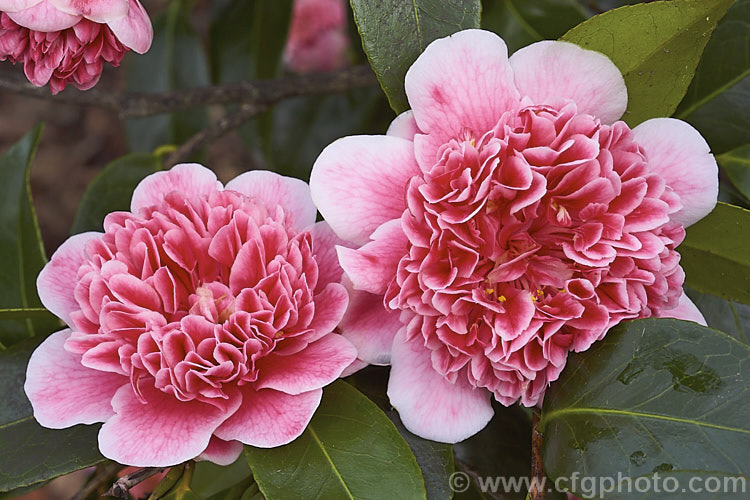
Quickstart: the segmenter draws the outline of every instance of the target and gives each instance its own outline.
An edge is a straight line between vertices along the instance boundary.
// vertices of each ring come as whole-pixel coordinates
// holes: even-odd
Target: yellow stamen
[[[485,291],[486,293],[492,295],[490,294],[494,294],[494,289],[490,288],[487,288]]]
[[[498,301],[502,302],[506,302],[507,299],[506,298],[504,295],[500,295],[498,298]]]

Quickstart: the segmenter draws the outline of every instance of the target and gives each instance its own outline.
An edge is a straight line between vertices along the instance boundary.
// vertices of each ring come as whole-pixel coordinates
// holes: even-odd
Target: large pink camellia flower
[[[0,0],[0,62],[8,59],[12,62],[23,64],[26,76],[36,86],[49,85],[53,94],[60,92],[69,82],[81,90],[87,90],[98,82],[105,62],[117,67],[128,49],[143,53],[149,49],[153,38],[153,31],[150,19],[138,0]]]
[[[325,223],[315,223],[316,213],[306,183],[265,171],[246,172],[223,187],[213,173],[200,165],[186,164],[144,178],[133,194],[131,211],[108,214],[103,233],[86,233],[71,237],[57,250],[38,278],[37,286],[43,304],[70,327],[52,335],[39,346],[29,361],[25,389],[40,425],[57,429],[80,423],[104,422],[98,437],[102,454],[121,463],[140,466],[169,466],[197,457],[228,465],[239,456],[243,443],[264,448],[286,444],[301,434],[319,404],[323,387],[337,378],[356,357],[356,349],[342,336],[332,332],[347,308],[348,297],[333,250],[334,235]]]
[[[655,316],[703,319],[681,290],[684,277],[676,248],[685,236],[684,228],[712,211],[718,196],[717,164],[700,134],[684,122],[666,118],[648,120],[631,130],[620,118],[626,109],[627,95],[622,75],[606,56],[568,43],[544,41],[523,48],[508,59],[505,43],[493,33],[470,29],[432,43],[406,73],[405,89],[412,109],[397,117],[386,136],[346,137],[328,146],[314,165],[311,181],[312,198],[337,235],[348,243],[337,248],[342,267],[371,308],[369,328],[343,328],[366,362],[392,363],[388,393],[408,429],[426,438],[449,442],[459,441],[482,429],[492,416],[490,395],[503,404],[540,404],[546,387],[560,375],[570,351],[584,351],[622,320]]]
[[[284,54],[285,63],[293,72],[304,73],[330,71],[344,67],[347,63],[347,51],[350,43],[347,34],[346,1],[342,0],[294,0],[292,18]]]

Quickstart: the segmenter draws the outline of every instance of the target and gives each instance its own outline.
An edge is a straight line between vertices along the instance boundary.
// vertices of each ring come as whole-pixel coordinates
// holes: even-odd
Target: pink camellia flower
[[[69,82],[81,90],[87,90],[98,82],[105,62],[117,67],[128,49],[143,53],[149,49],[153,38],[153,31],[150,19],[138,0],[0,0],[0,62],[9,59],[12,63],[23,63],[26,76],[36,86],[49,85],[53,94],[60,92]]]
[[[139,466],[168,466],[198,457],[224,465],[234,462],[244,443],[259,447],[276,447],[299,437],[319,404],[323,387],[334,380],[356,359],[356,349],[342,336],[332,332],[347,308],[348,297],[333,250],[334,235],[325,223],[315,223],[316,213],[306,183],[260,170],[240,175],[223,188],[212,172],[200,165],[186,164],[144,178],[133,194],[131,211],[108,214],[103,232],[74,235],[60,246],[38,277],[37,287],[43,304],[70,327],[52,335],[39,346],[29,361],[25,389],[40,425],[57,429],[80,423],[104,422],[98,437],[102,454],[121,463]]]
[[[651,119],[632,129],[619,119],[626,109],[627,97],[623,76],[606,56],[565,42],[543,41],[521,49],[509,59],[504,41],[488,31],[470,30],[433,42],[408,70],[404,86],[412,109],[397,117],[386,136],[346,137],[328,146],[315,163],[311,179],[312,199],[338,236],[348,242],[337,248],[342,267],[361,296],[358,300],[371,306],[369,328],[340,328],[358,348],[361,361],[392,364],[388,394],[408,429],[430,439],[455,443],[481,430],[491,418],[490,394],[503,404],[539,405],[547,386],[559,377],[570,351],[584,351],[622,320],[655,316],[667,316],[704,321],[682,290],[684,276],[675,247],[684,239],[684,228],[712,211],[718,196],[717,166],[704,139],[689,124],[670,118]]]
[[[349,43],[347,32],[346,5],[345,0],[294,0],[292,18],[284,54],[284,59],[288,68],[299,73],[321,72],[335,70],[346,66]]]

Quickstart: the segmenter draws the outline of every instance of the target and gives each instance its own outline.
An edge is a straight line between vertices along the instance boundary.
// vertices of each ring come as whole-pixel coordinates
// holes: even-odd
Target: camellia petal
[[[102,372],[85,367],[81,364],[79,355],[72,354],[64,349],[65,342],[70,337],[71,331],[67,329],[51,334],[34,352],[29,361],[24,389],[32,403],[36,420],[43,426],[58,429],[78,424],[89,424],[106,421],[114,414],[110,401],[119,387],[131,388],[126,376]]]
[[[672,309],[662,311],[656,316],[659,317],[681,319],[698,323],[704,326],[708,326],[704,316],[692,300],[683,292],[676,307]]]
[[[420,132],[415,120],[413,111],[409,110],[398,115],[391,123],[385,135],[398,137],[412,141],[415,135]]]
[[[463,379],[451,383],[443,378],[432,366],[429,351],[425,349],[418,337],[407,341],[403,331],[396,335],[394,342],[391,362],[392,366],[388,387],[388,395],[393,406],[397,409],[406,428],[417,435],[437,441],[454,443],[464,440],[484,428],[494,414],[490,401],[490,394],[485,390],[472,387]]]
[[[679,212],[672,214],[671,218],[687,227],[709,214],[716,205],[718,194],[718,167],[707,143],[697,130],[687,123],[673,118],[655,118],[642,123],[633,129],[638,144],[643,147],[650,164],[654,169],[679,196],[683,207]]]
[[[240,441],[225,441],[213,436],[210,441],[208,447],[195,459],[210,461],[221,466],[226,466],[235,462],[240,456],[245,447]]]
[[[23,10],[28,9],[35,6],[45,0],[0,0],[0,11],[7,12],[14,12]]]
[[[129,9],[126,16],[111,20],[107,22],[108,26],[123,45],[140,54],[147,52],[151,46],[153,39],[153,28],[149,16],[141,4],[136,0],[129,0]]]
[[[79,15],[96,22],[101,23],[107,23],[114,20],[122,18],[128,14],[129,4],[129,0],[44,0],[60,11],[73,15]]]
[[[400,216],[406,206],[405,187],[408,180],[419,171],[412,150],[412,142],[396,137],[372,136],[342,138],[328,146],[317,159],[313,168],[310,182],[312,198],[322,215],[339,237],[360,244],[367,242],[371,233],[384,222]],[[355,170],[350,167],[354,164],[358,166]]]
[[[339,326],[341,333],[357,348],[357,355],[359,359],[369,364],[380,365],[390,364],[393,341],[396,334],[403,326],[400,320],[398,311],[390,311],[382,307],[383,296],[354,290],[350,294],[349,306]]]
[[[578,112],[597,116],[603,123],[612,124],[623,115],[627,106],[627,91],[622,74],[610,59],[598,52],[584,49],[574,44],[557,41],[539,41],[519,50],[510,57],[510,61],[516,86],[524,97],[529,97],[536,104],[560,104],[569,99],[576,103]]]
[[[131,203],[131,211],[136,213],[143,209],[156,205],[162,202],[167,194],[175,191],[184,193],[192,196],[203,197],[223,187],[214,173],[198,164],[180,164],[167,171],[158,172],[149,176],[139,183],[134,191]]]
[[[45,32],[51,32],[64,30],[73,26],[81,20],[83,16],[67,13],[57,9],[49,0],[44,0],[31,7],[23,10],[7,12],[7,16],[13,21],[19,25],[34,31]]]
[[[270,211],[280,204],[284,208],[291,226],[298,231],[304,230],[315,222],[317,211],[311,200],[309,185],[301,180],[289,177],[281,176],[269,171],[251,171],[242,174],[231,181],[226,185],[226,189],[234,190],[264,202]]]

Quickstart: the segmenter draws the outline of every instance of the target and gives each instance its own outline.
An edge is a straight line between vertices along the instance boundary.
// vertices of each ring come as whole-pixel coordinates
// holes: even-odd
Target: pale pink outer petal
[[[313,255],[318,265],[319,271],[318,282],[315,289],[316,293],[325,288],[328,284],[341,282],[343,271],[339,263],[336,248],[337,245],[346,245],[347,243],[336,235],[327,222],[322,221],[315,224],[309,229],[312,235],[313,247]]]
[[[148,51],[153,41],[153,28],[149,16],[141,4],[136,0],[129,0],[129,10],[127,16],[108,22],[109,27],[122,44],[136,52],[142,54]]]
[[[494,127],[504,112],[514,110],[518,107],[520,96],[513,79],[513,74],[508,61],[507,48],[503,40],[493,33],[481,30],[464,30],[447,37],[433,41],[415,61],[405,76],[405,90],[419,129],[430,137],[415,137],[415,145],[420,139],[423,143],[418,154],[421,164],[425,169],[434,162],[437,149],[451,139],[459,137],[467,129],[480,136]]]
[[[104,23],[124,17],[128,12],[128,0],[46,0],[59,10],[68,14],[75,15],[80,15],[95,22]]]
[[[384,294],[389,283],[395,276],[400,259],[407,254],[408,239],[401,226],[401,219],[395,219],[385,223],[375,230],[371,237],[372,241],[357,250],[339,246],[337,250],[340,264],[351,280],[355,289],[367,291],[376,294]]]
[[[351,375],[368,366],[368,363],[360,359],[357,359],[351,363],[342,373],[341,377],[347,377]]]
[[[196,198],[207,198],[211,192],[222,189],[222,184],[218,181],[214,172],[199,164],[179,164],[167,171],[157,172],[146,177],[135,188],[131,202],[131,212],[138,213],[141,209],[158,204],[163,201],[166,195],[174,191],[178,191]]]
[[[221,466],[226,466],[235,462],[242,453],[244,446],[241,442],[235,440],[229,441],[224,441],[212,435],[208,447],[195,459],[199,461],[209,461]]]
[[[32,7],[38,4],[44,0],[0,0],[0,11],[8,13],[9,12],[15,12],[27,9]]]
[[[672,118],[655,118],[641,123],[633,129],[636,141],[644,150],[651,170],[661,175],[669,186],[679,195],[684,208],[669,217],[687,227],[708,215],[716,205],[718,194],[718,166],[708,144],[698,131],[686,122]]]
[[[324,387],[339,378],[344,369],[352,363],[357,357],[357,350],[347,339],[338,334],[331,333],[310,344],[303,350],[288,356],[270,354],[257,362],[259,377],[255,385],[255,389],[273,389],[289,394],[295,395]]]
[[[528,96],[537,105],[556,104],[562,99],[568,99],[576,102],[578,112],[593,115],[606,124],[612,124],[623,115],[627,106],[627,91],[623,77],[620,71],[608,57],[598,52],[584,49],[572,43],[546,40],[532,44],[519,50],[510,57],[510,64],[513,69],[516,86],[523,97]]]
[[[68,14],[57,9],[48,0],[44,0],[28,9],[16,12],[7,12],[8,17],[19,25],[35,31],[46,32],[51,32],[60,31],[71,27],[78,23],[82,18],[81,16]]]
[[[70,353],[64,349],[65,342],[72,332],[69,328],[52,334],[33,352],[28,365],[24,389],[32,405],[35,419],[43,426],[56,429],[69,427],[78,424],[88,424],[105,421],[113,415],[111,400],[120,387],[130,388],[129,380],[125,376],[103,372],[84,367],[81,363],[81,356]]]
[[[424,346],[419,336],[409,341],[405,341],[405,329],[401,329],[394,340],[391,363],[392,365],[387,392],[392,406],[398,410],[401,419],[407,429],[419,436],[439,442],[454,443],[461,441],[475,434],[487,425],[494,413],[490,400],[490,393],[484,389],[478,389],[470,386],[464,377],[458,377],[457,382],[452,384],[433,368],[430,351]]]
[[[407,110],[396,117],[391,123],[385,135],[398,137],[412,141],[417,133],[421,133],[416,123],[414,116],[413,111]]]
[[[55,251],[50,260],[44,267],[37,278],[36,286],[42,304],[55,315],[63,319],[67,324],[71,325],[70,312],[80,309],[74,297],[74,291],[76,283],[78,270],[83,263],[85,258],[84,250],[87,243],[102,236],[102,233],[94,232],[87,232],[71,236]]]
[[[236,411],[242,402],[239,392],[230,395],[229,399],[221,402],[226,406],[222,409],[213,405],[195,400],[184,402],[147,384],[140,384],[139,389],[147,403],[143,403],[137,399],[132,386],[128,384],[119,389],[112,400],[115,415],[104,423],[99,434],[99,449],[104,456],[120,463],[141,467],[170,466],[195,458],[207,449],[214,430]]]
[[[339,331],[357,348],[357,357],[368,364],[381,365],[386,365],[390,363],[392,346],[394,337],[403,325],[399,318],[401,312],[388,310],[384,306],[384,299],[382,295],[375,295],[367,292],[351,290],[349,306],[339,326]]]
[[[313,166],[310,182],[312,198],[319,211],[339,237],[360,245],[365,244],[374,230],[388,220],[399,218],[406,207],[406,186],[410,178],[419,173],[411,142],[397,137],[381,136],[350,136],[336,141],[324,149]]]
[[[288,221],[296,231],[302,231],[315,223],[317,212],[310,195],[310,189],[307,183],[295,178],[283,176],[270,171],[256,170],[243,173],[229,182],[226,186],[226,190],[233,190],[254,198],[263,203],[268,209],[270,213],[274,213],[277,206],[283,207]]]
[[[704,317],[698,308],[687,295],[683,292],[675,309],[662,310],[655,316],[662,318],[673,318],[696,322],[704,326],[708,326]]]
[[[243,403],[239,410],[216,430],[215,435],[223,440],[237,440],[249,445],[264,448],[270,448],[286,444],[294,440],[302,433],[312,417],[320,402],[322,390],[318,389],[297,395],[291,395],[270,389],[261,390],[256,392],[251,386],[247,385],[241,388],[243,392]]]

